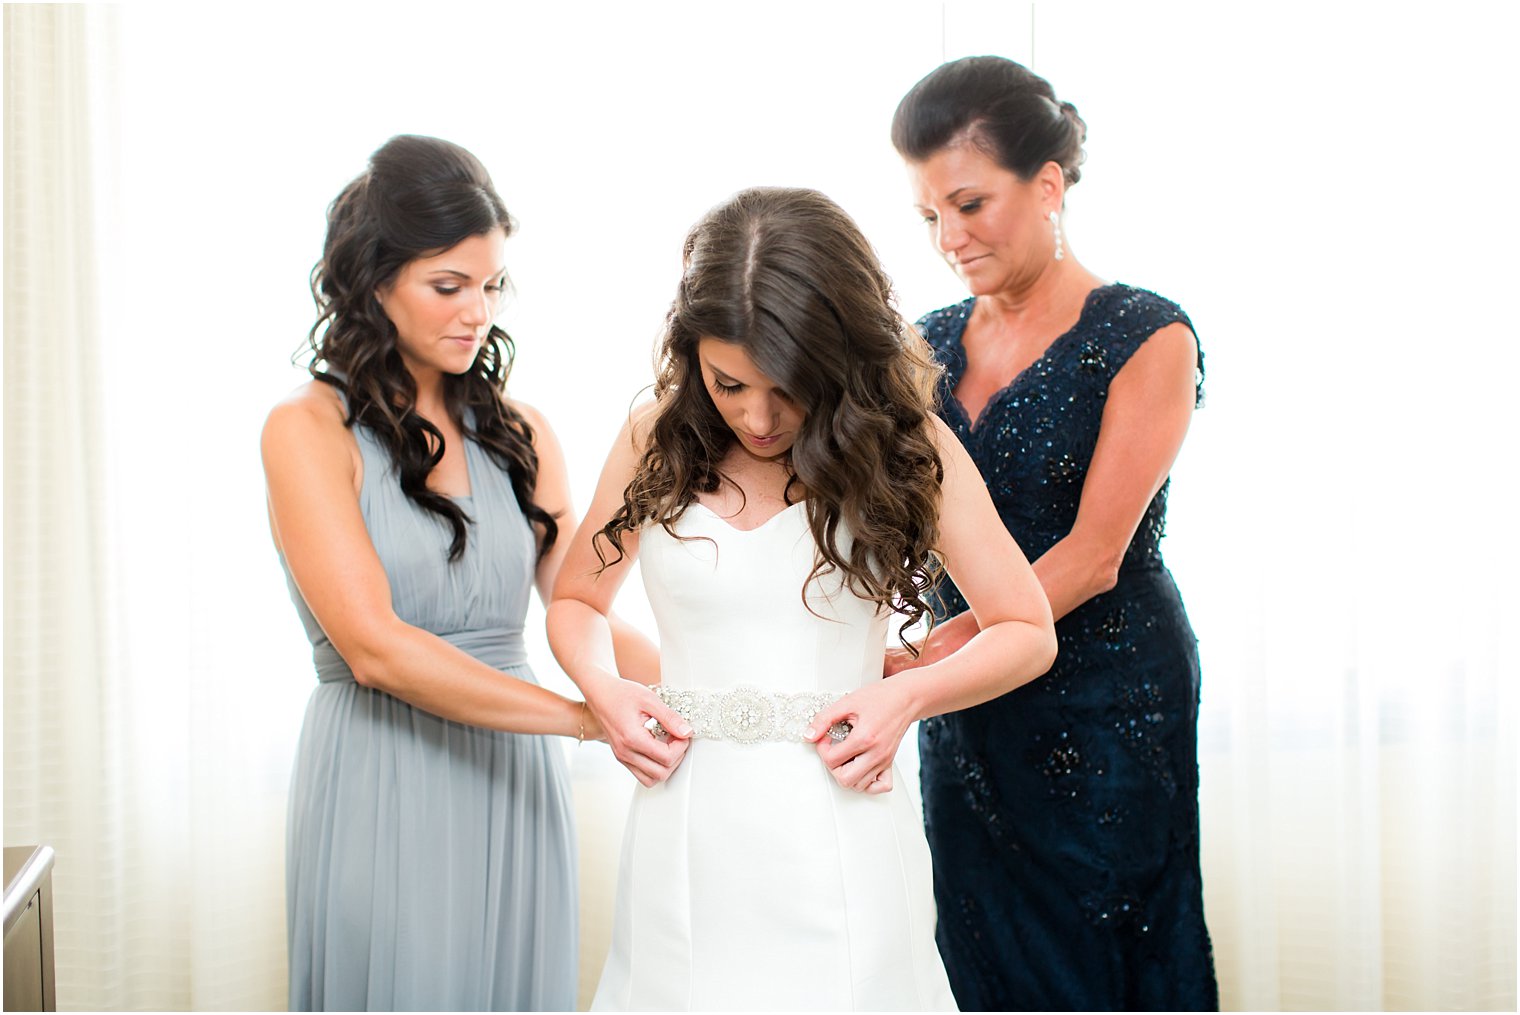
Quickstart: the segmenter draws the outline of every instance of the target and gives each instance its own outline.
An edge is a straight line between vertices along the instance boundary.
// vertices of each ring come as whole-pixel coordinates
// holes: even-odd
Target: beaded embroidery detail
[[[820,692],[783,693],[762,691],[747,686],[725,691],[678,689],[658,685],[652,688],[663,703],[675,711],[692,726],[696,738],[728,740],[743,743],[778,742],[807,742],[802,734],[819,711],[839,698],[839,694]]]

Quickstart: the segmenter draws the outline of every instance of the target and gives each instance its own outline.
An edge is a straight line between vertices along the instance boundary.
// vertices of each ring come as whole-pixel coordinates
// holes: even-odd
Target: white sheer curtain
[[[152,728],[132,721],[138,685],[125,672],[119,532],[112,523],[106,399],[111,380],[104,355],[103,275],[111,269],[100,244],[108,211],[99,186],[113,168],[108,91],[117,45],[114,13],[85,7],[6,5],[5,12],[5,843],[49,843],[55,848],[55,956],[60,1008],[184,1005],[191,999],[183,976],[174,975],[187,945],[182,915],[188,896],[174,872],[188,868],[191,857],[182,829],[152,807],[165,771],[146,759]]]
[[[1505,306],[1516,263],[1503,236],[1514,232],[1515,123],[1504,108],[1517,79],[1495,40],[1513,35],[1514,18],[1463,5],[1432,11],[1279,7],[1037,5],[1035,62],[1093,125],[1087,171],[1072,196],[1068,230],[1087,265],[1174,296],[1191,312],[1207,354],[1207,397],[1177,467],[1166,551],[1200,636],[1205,686],[1200,735],[1205,893],[1225,1006],[1253,1009],[1511,1009],[1515,1004],[1515,664],[1502,650],[1517,602],[1507,443],[1517,325]]]
[[[5,288],[5,841],[58,848],[58,973],[62,1008],[278,1008],[284,1004],[283,806],[311,665],[265,533],[256,435],[266,408],[301,377],[287,361],[311,321],[303,280],[320,246],[323,206],[387,135],[414,130],[456,139],[482,155],[523,228],[508,247],[517,295],[505,322],[520,343],[514,391],[544,409],[565,443],[580,504],[647,365],[689,221],[728,192],[757,182],[815,185],[842,201],[875,241],[910,316],[962,295],[917,228],[885,128],[899,94],[943,57],[990,51],[1032,62],[1089,120],[1089,161],[1068,206],[1068,239],[1094,271],[1176,297],[1193,315],[1208,354],[1209,398],[1176,468],[1168,554],[1203,642],[1205,685],[1201,745],[1206,895],[1227,1008],[1511,1008],[1515,1005],[1514,666],[1500,639],[1516,610],[1504,446],[1517,329],[1504,301],[1514,273],[1513,129],[1502,104],[1517,89],[1503,49],[1515,18],[1476,7],[1361,15],[1257,7],[865,2],[732,8],[709,4],[440,6],[402,26],[319,6],[294,15],[152,6],[6,7]],[[626,780],[599,747],[573,753],[582,829],[586,986],[600,964]]]
[[[207,665],[207,656],[238,660],[253,632],[210,646],[221,631],[199,620],[226,611],[257,624],[257,615],[229,605],[242,579],[217,567],[229,542],[212,495],[229,483],[257,508],[260,487],[253,453],[230,456],[194,420],[220,417],[215,381],[196,382],[182,367],[195,338],[216,330],[175,314],[176,293],[199,284],[192,245],[150,264],[136,228],[168,226],[133,200],[131,169],[150,157],[165,171],[164,155],[122,143],[121,59],[142,60],[142,51],[122,46],[121,10],[107,6],[5,5],[5,843],[49,842],[55,849],[57,998],[62,1009],[283,1008],[284,963],[280,836],[285,765],[258,749],[292,739],[285,724],[262,724],[255,681],[233,696],[225,665]]]

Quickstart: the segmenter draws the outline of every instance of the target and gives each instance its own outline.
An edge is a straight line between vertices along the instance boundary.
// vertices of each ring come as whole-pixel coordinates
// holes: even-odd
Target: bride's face
[[[748,453],[763,459],[778,458],[792,448],[806,415],[790,396],[758,368],[740,345],[705,336],[698,342],[698,354],[704,381],[714,406]]]

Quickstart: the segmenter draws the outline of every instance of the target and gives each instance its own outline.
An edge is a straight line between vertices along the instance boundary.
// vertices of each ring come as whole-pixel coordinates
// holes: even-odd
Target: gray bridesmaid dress
[[[360,686],[307,607],[286,570],[290,592],[312,643],[318,683],[308,704],[292,778],[287,834],[287,905],[291,1010],[574,1010],[577,969],[576,855],[567,769],[560,745],[547,737],[501,733],[442,719],[379,691]],[[472,495],[458,500],[472,520],[463,559],[448,563],[449,528],[404,497],[386,453],[362,427],[354,428],[365,466],[360,501],[365,524],[391,584],[393,606],[400,619],[438,635],[484,663],[531,682],[522,635],[536,558],[534,535],[514,496],[507,473],[473,442],[465,440]]]

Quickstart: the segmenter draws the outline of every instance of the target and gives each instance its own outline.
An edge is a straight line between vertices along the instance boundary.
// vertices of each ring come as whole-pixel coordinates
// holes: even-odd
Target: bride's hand
[[[610,745],[616,758],[647,788],[666,780],[679,765],[690,744],[691,726],[673,710],[666,706],[648,686],[638,682],[619,678],[606,681],[586,694],[587,703],[601,729],[602,736]],[[657,720],[667,733],[658,738],[650,727],[649,719]]]
[[[913,719],[912,708],[905,693],[893,686],[894,681],[884,680],[848,694],[818,712],[810,723],[805,737],[816,744],[817,751],[834,778],[843,787],[867,793],[883,793],[892,790],[892,765],[900,743]],[[850,727],[843,740],[835,740],[829,730],[839,723],[848,723]]]

